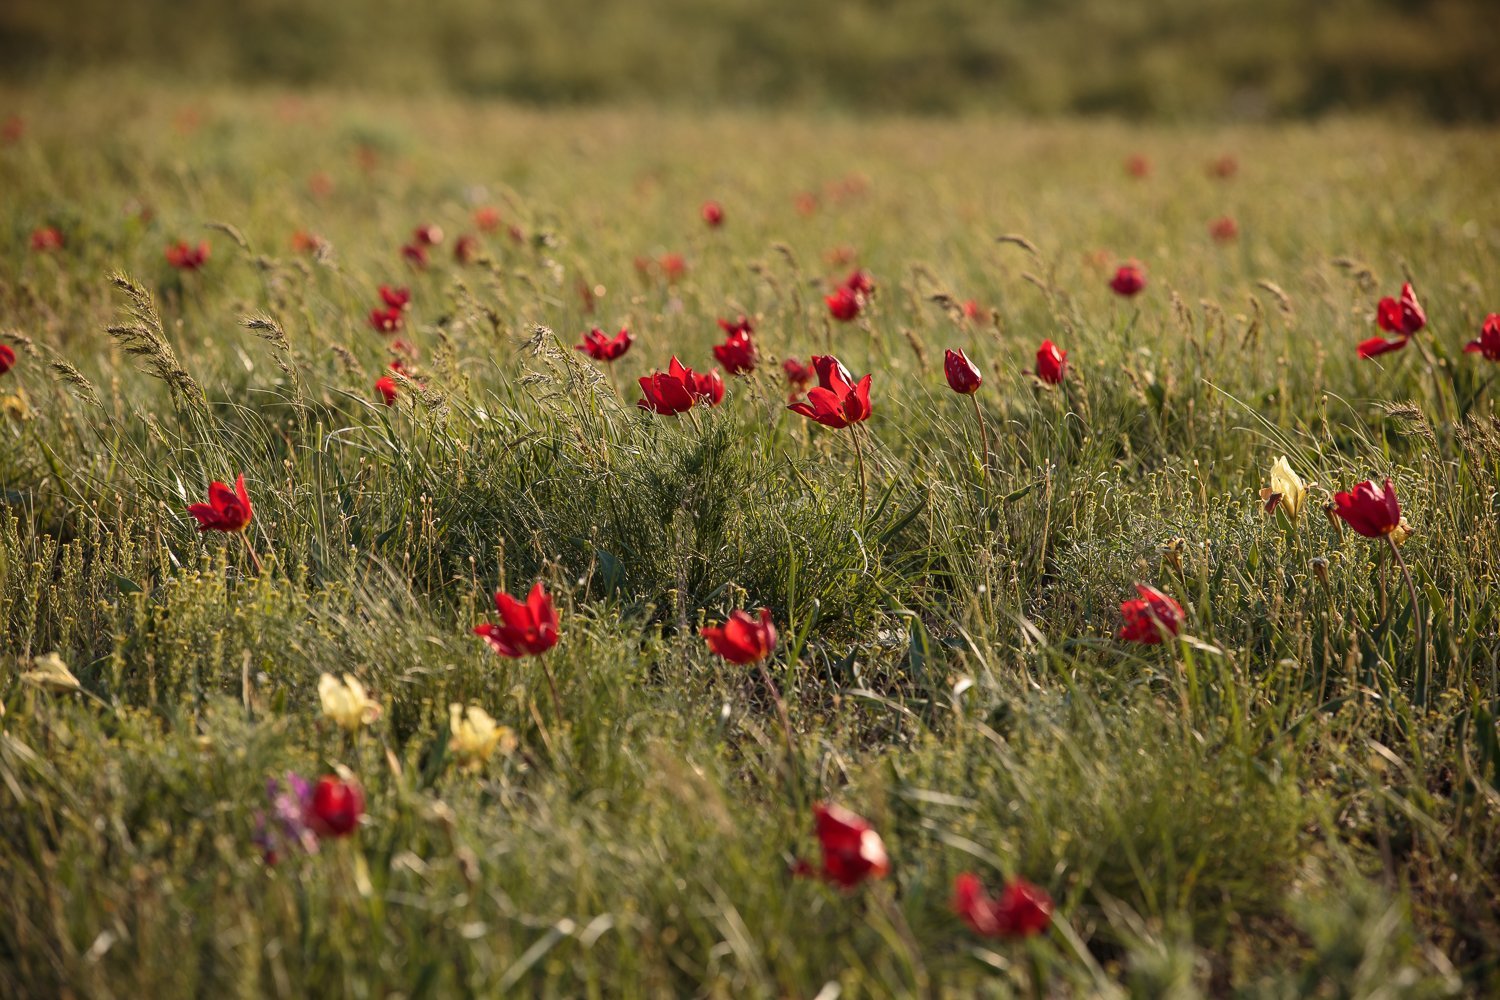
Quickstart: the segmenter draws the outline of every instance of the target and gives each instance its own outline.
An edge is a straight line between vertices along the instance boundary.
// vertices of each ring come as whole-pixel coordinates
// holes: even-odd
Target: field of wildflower
[[[126,81],[0,95],[0,997],[560,997],[1442,997],[1500,992],[1500,202],[1493,129],[1446,130],[1357,119],[1258,128],[864,118],[757,112],[529,111],[461,100],[150,86]]]

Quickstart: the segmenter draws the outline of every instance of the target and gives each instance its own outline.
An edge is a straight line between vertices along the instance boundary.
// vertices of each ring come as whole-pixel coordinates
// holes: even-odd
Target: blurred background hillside
[[[609,4],[586,0],[239,0],[212,3],[180,0],[6,0],[0,7],[0,81],[32,84],[98,67],[170,78],[455,93],[543,104],[622,103],[759,106],[927,113],[995,111],[1040,115],[1079,113],[1171,119],[1257,119],[1314,116],[1332,112],[1391,111],[1445,122],[1500,119],[1500,3],[1495,0],[1110,0],[638,0]]]

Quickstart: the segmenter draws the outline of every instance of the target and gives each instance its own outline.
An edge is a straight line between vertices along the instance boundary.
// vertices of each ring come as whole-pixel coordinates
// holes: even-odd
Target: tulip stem
[[[860,502],[859,511],[861,524],[865,515],[867,490],[865,469],[860,438],[859,427],[856,423],[850,427],[855,451],[860,489]]]
[[[776,708],[785,739],[788,754],[787,767],[789,777],[795,773],[796,757],[793,736],[788,711],[784,700],[774,680],[766,668],[763,661],[758,661],[757,666],[763,682],[766,686]]]
[[[1425,660],[1425,649],[1421,610],[1416,589],[1408,567],[1393,537],[1388,533],[1385,538],[1403,575],[1412,604],[1413,623],[1415,631],[1417,648],[1416,697],[1419,706],[1426,705],[1428,681]]]
[[[538,661],[541,666],[548,684],[557,719],[557,723],[560,727],[564,722],[563,709],[557,685],[544,656],[539,656]]]
[[[990,451],[987,427],[976,393],[971,393],[970,397],[973,403],[980,431],[982,444],[982,479],[986,479],[990,460]]]
[[[242,532],[239,534],[243,541],[254,566],[258,576],[263,575],[263,566],[250,540],[248,533]]]

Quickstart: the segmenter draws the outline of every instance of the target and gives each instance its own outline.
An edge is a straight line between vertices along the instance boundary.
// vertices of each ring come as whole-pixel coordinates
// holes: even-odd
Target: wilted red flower
[[[770,655],[775,648],[777,635],[769,609],[760,608],[758,621],[742,610],[736,608],[722,626],[709,626],[701,629],[701,634],[712,651],[731,663],[742,665],[754,663]]]
[[[461,264],[469,264],[478,257],[481,247],[478,238],[471,234],[462,234],[455,242],[453,251],[455,260]]]
[[[1135,583],[1139,598],[1122,602],[1121,611],[1124,617],[1124,624],[1117,636],[1122,640],[1147,644],[1160,644],[1164,634],[1174,636],[1179,634],[1185,621],[1185,611],[1172,597],[1149,585]]]
[[[797,212],[804,216],[809,216],[815,213],[818,207],[818,200],[816,195],[808,190],[796,195],[794,202]]]
[[[474,224],[483,231],[492,231],[500,225],[502,217],[498,209],[492,206],[482,206],[474,212]]]
[[[363,793],[358,784],[330,775],[320,779],[312,792],[305,817],[307,825],[322,838],[340,838],[352,834],[357,827],[364,812],[365,804]]]
[[[592,358],[599,361],[612,362],[623,356],[633,343],[633,337],[627,328],[623,328],[613,337],[606,336],[597,326],[583,335],[583,341],[574,348],[586,353]]]
[[[1350,492],[1339,492],[1334,495],[1333,512],[1359,534],[1371,538],[1379,538],[1388,535],[1399,527],[1401,520],[1401,509],[1391,480],[1386,478],[1383,489],[1377,488],[1372,480],[1358,484]]]
[[[1500,313],[1492,313],[1487,316],[1483,324],[1478,338],[1466,344],[1464,350],[1468,353],[1478,353],[1488,360],[1494,362],[1500,362]]]
[[[0,375],[5,374],[14,367],[16,360],[16,355],[13,349],[9,346],[4,344],[0,344]]]
[[[1142,291],[1145,286],[1146,280],[1144,271],[1139,263],[1133,261],[1119,266],[1109,285],[1117,294],[1127,297],[1132,297]]]
[[[210,254],[210,245],[205,241],[200,243],[195,247],[191,247],[183,240],[168,246],[165,251],[166,260],[172,267],[182,270],[196,270],[202,267],[208,259]]]
[[[380,297],[387,307],[398,310],[404,310],[409,307],[411,300],[411,293],[407,287],[395,287],[383,284],[379,286],[378,292]]]
[[[208,491],[208,502],[189,505],[186,511],[197,520],[199,532],[212,530],[226,532],[238,532],[244,529],[252,519],[253,511],[245,486],[243,474],[239,474],[233,491],[224,482],[212,481]]]
[[[558,640],[558,616],[542,582],[537,581],[524,603],[501,591],[495,593],[495,603],[502,620],[500,625],[485,623],[474,627],[473,633],[484,638],[498,654],[512,658],[542,654],[554,646]]]
[[[667,372],[656,371],[638,380],[644,396],[636,405],[661,415],[676,415],[689,410],[700,401],[713,407],[722,401],[725,389],[722,378],[716,370],[708,373],[695,373],[673,356]]]
[[[1143,178],[1149,175],[1151,171],[1151,162],[1144,154],[1133,154],[1127,158],[1125,164],[1127,172],[1134,178]]]
[[[704,203],[701,209],[701,215],[705,223],[715,229],[723,224],[724,217],[723,207],[716,201],[711,200]]]
[[[64,237],[57,227],[47,226],[38,228],[30,234],[30,248],[37,252],[46,252],[63,249],[64,244]]]
[[[373,308],[369,315],[369,322],[372,328],[381,333],[391,334],[400,330],[402,323],[402,311],[399,307]]]
[[[808,390],[808,400],[791,403],[789,409],[831,428],[842,428],[866,420],[872,412],[869,393],[872,376],[867,374],[856,384],[851,384],[852,377],[846,368],[834,356],[813,356],[812,363],[820,384]]]
[[[1219,242],[1232,242],[1239,236],[1239,229],[1235,220],[1228,215],[1212,220],[1209,225],[1209,231],[1212,238]]]
[[[982,385],[982,376],[979,370],[961,349],[956,352],[950,349],[945,351],[944,372],[948,384],[953,391],[960,394],[973,395]]]
[[[968,320],[978,320],[982,315],[983,309],[977,300],[970,299],[963,302],[962,307],[963,316]]]
[[[1043,382],[1054,385],[1062,383],[1066,377],[1067,365],[1067,352],[1059,348],[1048,338],[1039,347],[1036,354],[1035,374]]]
[[[889,860],[882,840],[866,820],[849,810],[833,803],[814,804],[815,830],[823,855],[822,877],[845,889],[853,888],[868,878],[881,878],[889,872]]]
[[[290,243],[294,252],[311,254],[315,253],[325,245],[326,241],[320,236],[304,230],[297,230],[292,235]]]
[[[1231,154],[1223,154],[1210,163],[1209,170],[1212,176],[1222,179],[1226,179],[1232,177],[1238,172],[1239,166],[1237,159]]]
[[[861,309],[862,303],[860,296],[846,287],[840,286],[824,298],[832,318],[842,322],[851,321],[857,317]]]
[[[719,362],[730,375],[738,375],[748,373],[755,368],[758,358],[757,350],[750,336],[748,324],[730,332],[724,343],[714,346],[713,353]],[[724,325],[722,319],[719,324]]]
[[[1367,339],[1357,346],[1358,357],[1368,358],[1404,348],[1410,337],[1426,325],[1426,317],[1415,295],[1412,285],[1408,282],[1403,284],[1400,299],[1385,297],[1380,300],[1377,307],[1377,325],[1383,330],[1396,335],[1389,339],[1378,336]]]
[[[997,900],[986,894],[977,875],[964,872],[955,879],[952,905],[954,910],[972,930],[984,937],[1023,937],[1041,933],[1049,927],[1054,903],[1046,891],[1021,878],[1008,881]]]
[[[664,278],[670,283],[674,283],[685,274],[687,267],[686,261],[682,255],[677,253],[666,253],[659,258],[658,265]]]
[[[429,256],[427,248],[419,243],[408,243],[401,248],[401,256],[413,267],[417,269],[424,269],[428,266]]]

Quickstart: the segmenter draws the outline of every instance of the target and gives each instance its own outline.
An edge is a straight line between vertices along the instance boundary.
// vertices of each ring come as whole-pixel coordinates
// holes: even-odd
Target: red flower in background
[[[952,908],[972,930],[984,937],[1024,937],[1042,933],[1050,924],[1054,902],[1043,889],[1019,878],[1007,882],[998,900],[987,895],[978,877],[972,873],[964,873],[955,878]]]
[[[754,333],[753,322],[745,315],[740,315],[732,321],[721,318],[717,320],[718,326],[728,335],[734,335],[741,332],[748,334]]]
[[[718,228],[724,222],[724,212],[722,206],[716,201],[711,200],[704,203],[701,209],[701,215],[705,223],[712,228]]]
[[[1391,480],[1387,477],[1382,491],[1371,480],[1358,484],[1351,491],[1335,493],[1333,504],[1333,512],[1359,534],[1371,538],[1379,538],[1388,535],[1399,527],[1401,522],[1401,509]]]
[[[808,190],[796,195],[794,202],[797,212],[804,217],[810,216],[816,212],[818,207],[818,200],[816,195]]]
[[[979,389],[982,383],[982,376],[979,370],[962,350],[956,352],[950,349],[945,351],[944,370],[947,383],[954,392],[967,395],[971,395]]]
[[[820,384],[808,390],[808,400],[790,404],[789,409],[831,428],[842,428],[867,420],[872,411],[869,395],[872,376],[867,374],[856,384],[851,384],[852,377],[835,356],[813,356],[812,363]]]
[[[308,177],[307,184],[310,193],[321,199],[330,196],[336,188],[330,175],[325,172],[316,172]]]
[[[1487,316],[1481,328],[1480,336],[1476,339],[1467,343],[1464,349],[1466,353],[1478,353],[1488,360],[1494,362],[1500,362],[1500,313],[1492,313]]]
[[[965,319],[970,320],[976,320],[980,319],[983,313],[983,309],[977,300],[973,299],[968,299],[962,305],[962,312]]]
[[[197,520],[199,532],[212,530],[226,532],[238,532],[244,529],[252,519],[253,513],[244,482],[244,476],[240,473],[233,491],[223,482],[214,481],[208,489],[208,503],[196,503],[188,506],[187,512]]]
[[[1219,242],[1231,242],[1238,238],[1239,228],[1233,217],[1223,216],[1212,221],[1209,225],[1209,232],[1213,239]]]
[[[841,286],[825,297],[825,302],[833,318],[841,322],[849,322],[856,318],[861,310],[862,302],[860,296],[846,287]]]
[[[748,322],[742,327],[736,327],[727,337],[724,343],[714,346],[713,353],[718,361],[731,376],[749,373],[755,368],[758,358],[758,352],[751,338]],[[720,320],[721,327],[726,321]]]
[[[1110,282],[1110,287],[1118,294],[1125,297],[1133,297],[1144,289],[1146,282],[1144,270],[1138,262],[1131,261],[1119,267]]]
[[[429,247],[435,247],[443,242],[445,235],[443,229],[439,226],[431,224],[425,224],[414,228],[413,237],[418,244]]]
[[[845,889],[851,889],[868,878],[881,878],[889,872],[889,860],[882,840],[866,820],[849,810],[833,803],[814,804],[815,833],[820,843],[823,857],[821,877]]]
[[[428,251],[424,245],[417,243],[405,244],[401,249],[401,257],[414,268],[420,270],[428,267],[429,259]]]
[[[687,265],[683,255],[676,253],[668,253],[661,256],[657,262],[662,274],[669,284],[677,282],[686,272]]]
[[[381,333],[392,334],[400,330],[402,323],[402,311],[398,308],[389,307],[372,309],[369,315],[369,322],[372,328]]]
[[[1066,377],[1067,365],[1067,352],[1059,348],[1048,338],[1039,347],[1036,354],[1035,374],[1043,382],[1054,385],[1062,383]]]
[[[1238,172],[1239,166],[1237,159],[1231,154],[1224,154],[1212,161],[1209,167],[1210,175],[1220,179],[1227,179],[1234,176]]]
[[[453,252],[455,260],[461,264],[470,264],[478,257],[481,247],[477,237],[467,233],[459,236],[455,242]]]
[[[722,378],[716,370],[708,373],[696,373],[684,366],[675,356],[671,359],[667,373],[657,371],[638,379],[643,395],[636,405],[661,415],[675,415],[688,411],[700,401],[714,407],[722,401],[725,389]]]
[[[380,297],[387,307],[398,310],[408,309],[411,301],[411,293],[407,287],[394,287],[387,285],[380,285],[378,291]]]
[[[782,368],[794,397],[804,389],[812,379],[814,374],[811,368],[802,364],[794,358],[786,358],[783,363]]]
[[[1377,306],[1377,324],[1379,328],[1396,336],[1389,339],[1378,336],[1370,338],[1360,343],[1357,348],[1358,357],[1369,358],[1404,348],[1411,336],[1426,326],[1426,316],[1415,295],[1412,285],[1408,282],[1403,284],[1399,299],[1390,297],[1381,298]]]
[[[179,241],[168,246],[165,251],[166,261],[173,267],[180,270],[196,270],[204,266],[210,255],[210,245],[205,241],[199,243],[196,247],[192,247],[184,241]]]
[[[542,654],[554,646],[558,640],[558,616],[542,582],[537,581],[524,603],[501,591],[495,593],[495,603],[502,620],[500,625],[485,623],[474,627],[473,633],[485,639],[498,654],[512,658]]]
[[[30,248],[36,252],[46,252],[60,250],[64,247],[64,237],[57,227],[48,226],[35,229],[30,236]]]
[[[0,376],[11,370],[14,366],[16,361],[16,355],[13,349],[9,346],[4,344],[0,344]]]
[[[499,210],[492,206],[482,206],[474,212],[474,223],[480,229],[487,232],[497,229],[503,219]]]
[[[1146,178],[1151,172],[1151,161],[1142,154],[1133,154],[1126,159],[1125,166],[1127,171],[1133,178]]]
[[[701,634],[712,651],[731,663],[745,665],[764,659],[772,653],[776,645],[777,635],[769,609],[760,608],[758,621],[742,610],[736,609],[722,626],[703,627]]]
[[[1147,644],[1158,644],[1162,642],[1164,632],[1173,637],[1179,634],[1185,621],[1185,611],[1172,597],[1149,585],[1135,583],[1139,598],[1123,602],[1120,607],[1125,621],[1117,636],[1122,640]]]
[[[363,793],[358,784],[332,776],[324,776],[315,786],[307,805],[305,822],[321,838],[340,838],[352,834],[357,827],[364,812],[365,805]]]
[[[862,269],[856,269],[843,281],[843,287],[860,296],[867,298],[873,295],[876,289],[872,276],[866,271]]]
[[[297,230],[292,235],[290,242],[291,247],[294,252],[309,254],[314,254],[326,245],[326,241],[319,235],[303,230]]]
[[[629,349],[633,342],[633,337],[627,328],[623,328],[613,337],[608,337],[598,328],[593,328],[583,335],[582,343],[574,346],[576,350],[582,351],[597,361],[612,362],[623,356]]]
[[[399,388],[395,380],[389,376],[381,376],[374,382],[374,388],[383,399],[384,405],[391,406],[395,404],[397,400]]]
[[[24,136],[26,125],[24,119],[18,115],[9,115],[0,126],[0,137],[7,143],[16,143]]]

